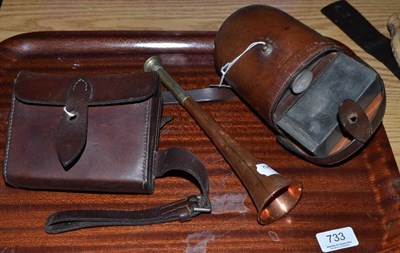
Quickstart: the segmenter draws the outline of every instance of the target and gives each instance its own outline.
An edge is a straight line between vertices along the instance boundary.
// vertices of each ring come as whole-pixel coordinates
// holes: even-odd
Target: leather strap
[[[371,24],[365,17],[346,1],[338,1],[324,7],[321,12],[336,25],[363,49],[380,61],[396,76],[400,79],[400,69],[392,52],[390,39],[382,34],[374,27]]]
[[[222,87],[208,87],[210,88],[206,88],[187,90],[187,91],[192,97],[197,102],[205,102],[224,101],[232,99],[236,97],[235,93],[230,88]],[[168,91],[164,91],[162,94],[163,104],[167,105],[172,104],[178,104],[178,102],[174,96]]]
[[[188,221],[192,218],[204,212],[211,213],[211,204],[208,198],[208,177],[205,168],[198,158],[191,153],[187,151],[175,148],[158,152],[155,177],[161,177],[170,171],[183,171],[190,174],[194,178],[201,188],[202,195],[198,196],[192,195],[184,199],[158,207],[137,211],[122,211],[100,210],[75,210],[58,212],[50,215],[45,225],[45,232],[52,234],[61,233],[86,228],[104,226],[143,225],[176,221]]]

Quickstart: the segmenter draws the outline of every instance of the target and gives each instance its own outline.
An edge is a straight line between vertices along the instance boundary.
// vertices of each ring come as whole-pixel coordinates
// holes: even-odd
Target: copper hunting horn
[[[203,110],[199,105],[188,93],[184,91],[176,81],[164,70],[160,57],[154,56],[148,59],[144,65],[144,70],[147,72],[155,71],[159,74],[160,78],[169,91],[174,95],[179,102],[189,113],[199,125],[212,141],[217,148],[234,170],[246,188],[256,206],[258,213],[258,220],[260,224],[268,224],[273,222],[280,218],[294,208],[301,196],[302,190],[302,183],[298,181],[293,181],[284,177],[260,161],[234,139],[219,126],[209,113]]]

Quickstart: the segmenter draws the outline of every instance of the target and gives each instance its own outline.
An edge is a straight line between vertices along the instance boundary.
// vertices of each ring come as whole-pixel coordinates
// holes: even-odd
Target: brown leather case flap
[[[27,71],[21,71],[16,78],[14,85],[14,94],[20,100],[27,103],[50,105],[63,105],[66,103],[69,89],[78,80],[82,78],[90,82],[93,88],[92,96],[88,105],[95,105],[116,104],[142,101],[154,95],[157,90],[158,77],[156,73],[137,73],[94,75],[65,75],[34,73]]]

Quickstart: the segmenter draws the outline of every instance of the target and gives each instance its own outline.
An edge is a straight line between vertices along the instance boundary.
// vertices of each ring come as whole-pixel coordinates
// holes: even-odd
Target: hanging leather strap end
[[[184,199],[180,200],[163,206],[145,210],[134,211],[92,210],[74,210],[57,212],[49,216],[45,225],[45,231],[50,234],[57,234],[87,228],[106,226],[133,226],[154,224],[175,221],[185,222],[191,220],[191,218],[205,212],[211,212],[211,206],[208,200],[203,204],[202,197],[192,195]]]
[[[49,216],[45,224],[45,231],[50,234],[56,234],[85,228],[107,226],[129,226],[145,225],[176,221],[185,222],[202,213],[211,213],[211,203],[208,197],[208,187],[209,189],[208,177],[204,167],[200,160],[188,151],[175,148],[158,152],[156,177],[161,177],[170,171],[179,171],[189,173],[197,182],[201,190],[201,195],[191,195],[184,199],[149,209],[132,211],[104,210],[73,210],[57,212]]]

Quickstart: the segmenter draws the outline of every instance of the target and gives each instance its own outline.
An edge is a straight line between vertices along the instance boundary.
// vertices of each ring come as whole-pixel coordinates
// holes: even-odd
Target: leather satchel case
[[[4,168],[3,173],[6,182],[15,187],[37,189],[138,193],[149,193],[153,191],[153,183],[154,177],[152,168],[155,162],[155,157],[159,136],[159,123],[161,116],[161,108],[160,89],[157,75],[149,73],[87,76],[38,74],[23,71],[17,76],[14,85]]]
[[[203,164],[190,152],[176,148],[159,151],[158,145],[162,106],[160,82],[156,73],[140,73],[93,75],[40,74],[23,71],[17,75],[14,85],[3,174],[7,184],[19,188],[120,193],[152,193],[154,189],[154,179],[162,176],[172,170],[189,173],[198,182],[202,195],[193,195],[179,201],[150,209],[137,211],[121,211],[79,210],[64,211],[52,214],[47,221],[45,229],[49,233],[58,233],[87,227],[117,225],[139,225],[157,223],[177,220],[186,221],[203,212],[210,212],[211,207],[208,198],[208,178]]]

